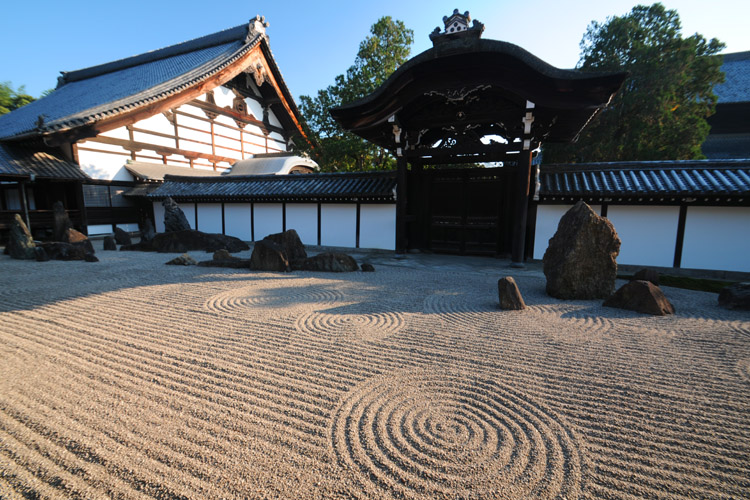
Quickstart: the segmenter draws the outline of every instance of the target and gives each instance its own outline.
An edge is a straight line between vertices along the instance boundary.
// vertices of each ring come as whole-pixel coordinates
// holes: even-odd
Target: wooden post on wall
[[[396,198],[396,253],[401,254],[406,253],[406,200],[407,168],[407,159],[403,156],[397,156],[397,175]]]
[[[512,254],[512,267],[524,267],[526,231],[528,212],[532,152],[531,151],[531,127],[534,120],[533,113],[534,103],[527,101],[526,114],[522,120],[524,125],[523,147],[520,153],[517,168],[517,186],[515,200],[515,219],[513,229]]]

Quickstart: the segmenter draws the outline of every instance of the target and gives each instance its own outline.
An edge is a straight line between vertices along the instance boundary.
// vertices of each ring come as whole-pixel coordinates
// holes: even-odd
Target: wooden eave
[[[413,138],[418,131],[424,137],[424,130],[433,131],[454,125],[486,126],[501,120],[513,128],[520,128],[527,101],[534,102],[532,134],[536,140],[571,141],[601,108],[607,105],[626,77],[626,73],[595,74],[554,68],[514,45],[492,40],[475,40],[470,42],[451,42],[424,52],[403,65],[378,89],[370,95],[355,102],[330,110],[331,114],[344,128],[388,149],[397,147],[393,137],[391,118]],[[509,133],[508,139],[518,138],[521,134]],[[465,116],[455,118],[460,107]],[[473,102],[473,109],[466,108]]]
[[[43,133],[44,141],[52,147],[66,143],[72,143],[85,139],[95,137],[105,132],[129,125],[187,103],[212,90],[228,82],[246,70],[250,64],[260,58],[266,69],[267,83],[269,83],[280,98],[284,111],[290,116],[289,121],[303,137],[306,137],[298,119],[287,101],[290,97],[288,91],[283,91],[271,68],[276,68],[276,64],[269,64],[267,57],[270,53],[266,42],[264,38],[258,44],[235,61],[215,74],[197,84],[162,99],[110,117],[99,120],[95,123],[52,132]],[[273,131],[279,131],[274,127],[267,127]]]

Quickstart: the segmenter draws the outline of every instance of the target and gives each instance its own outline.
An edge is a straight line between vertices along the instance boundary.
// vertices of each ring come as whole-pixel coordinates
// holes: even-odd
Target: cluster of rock
[[[8,243],[5,251],[13,258],[17,259],[36,260],[42,262],[52,260],[83,260],[89,262],[98,262],[94,248],[87,236],[74,229],[62,203],[58,201],[53,206],[53,236],[55,240],[50,242],[36,242],[33,238],[20,215],[16,214],[10,229]]]
[[[725,287],[720,293],[718,299],[719,306],[727,309],[750,310],[750,282],[745,282],[743,283],[738,283]]]

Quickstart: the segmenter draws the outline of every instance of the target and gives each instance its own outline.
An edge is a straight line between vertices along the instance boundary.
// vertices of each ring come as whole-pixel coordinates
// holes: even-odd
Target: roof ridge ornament
[[[438,26],[429,36],[434,46],[450,41],[463,38],[474,39],[480,38],[484,29],[484,24],[474,19],[470,28],[469,24],[472,20],[468,11],[461,14],[458,9],[454,9],[453,13],[449,16],[443,16],[444,28],[443,32]]]
[[[250,42],[255,39],[259,34],[267,38],[266,30],[269,26],[269,23],[265,20],[265,16],[256,15],[255,17],[250,19],[248,26],[248,34],[246,38],[246,43]]]

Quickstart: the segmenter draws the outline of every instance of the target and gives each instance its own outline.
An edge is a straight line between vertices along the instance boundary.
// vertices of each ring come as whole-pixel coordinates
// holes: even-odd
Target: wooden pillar
[[[528,211],[532,156],[531,147],[531,127],[534,120],[533,114],[534,104],[527,100],[526,113],[522,121],[524,125],[523,146],[519,156],[517,168],[517,181],[515,201],[515,219],[513,227],[512,256],[512,267],[524,267],[525,253],[526,230]]]
[[[30,220],[28,204],[26,193],[26,183],[22,180],[18,185],[19,193],[21,196],[21,201],[28,230],[31,231],[31,227]]]
[[[407,235],[406,220],[407,164],[407,159],[403,156],[399,155],[397,158],[397,175],[396,198],[396,253],[402,254],[406,252],[406,233]]]
[[[83,192],[83,182],[76,182],[76,202],[78,206],[81,219],[81,231],[84,235],[88,235],[88,221]]]

